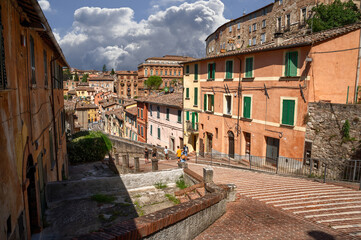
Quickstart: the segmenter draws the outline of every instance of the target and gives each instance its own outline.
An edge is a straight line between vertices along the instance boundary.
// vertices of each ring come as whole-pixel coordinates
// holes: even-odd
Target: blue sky
[[[205,56],[205,38],[218,27],[229,20],[241,16],[244,11],[248,13],[274,1],[272,0],[60,0],[38,0],[57,39],[70,65],[82,69],[101,69],[103,64],[107,64],[108,68],[114,68],[118,70],[136,70],[139,63],[143,62],[146,58],[168,54],[201,57]]]

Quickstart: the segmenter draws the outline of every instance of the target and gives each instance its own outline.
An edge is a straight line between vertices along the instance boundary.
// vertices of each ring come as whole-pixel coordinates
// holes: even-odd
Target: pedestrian
[[[152,160],[156,160],[157,156],[157,149],[155,145],[153,146],[152,155]]]
[[[164,151],[165,155],[165,159],[168,160],[169,160],[169,158],[168,151],[169,151],[166,145]]]
[[[188,156],[187,158],[188,154],[188,146],[185,144],[183,148],[184,156],[185,154],[185,158],[187,161]]]
[[[144,155],[145,161],[145,163],[146,165],[149,161],[149,153],[147,147],[145,147]]]
[[[180,161],[181,156],[182,152],[182,151],[179,147],[178,145],[177,148],[177,152],[176,150],[177,156],[178,161]]]

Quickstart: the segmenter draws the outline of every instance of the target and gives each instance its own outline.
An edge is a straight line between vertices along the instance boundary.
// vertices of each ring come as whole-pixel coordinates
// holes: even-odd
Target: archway
[[[228,153],[230,158],[234,158],[234,148],[235,150],[234,143],[234,135],[232,131],[230,131],[228,132],[229,148]]]

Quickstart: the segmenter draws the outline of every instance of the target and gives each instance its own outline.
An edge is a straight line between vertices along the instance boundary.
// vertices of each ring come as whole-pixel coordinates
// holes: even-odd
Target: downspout
[[[241,59],[237,56],[236,56],[239,61],[240,65],[239,76],[239,80],[237,93],[238,101],[238,105],[237,122],[237,138],[239,135],[239,124],[240,108],[240,95],[241,93],[240,88],[241,74],[242,64]]]
[[[57,181],[59,181],[59,172],[58,153],[58,147],[57,134],[55,112],[54,106],[55,102],[54,97],[54,86],[55,70],[53,66],[53,64],[56,60],[60,58],[62,56],[57,56],[59,57],[52,58],[51,62],[50,60],[51,72],[51,99],[50,99],[52,111],[53,117],[54,138],[55,139],[54,144],[55,142],[55,157],[56,165],[57,171],[56,169],[57,177]],[[50,96],[48,97],[50,98]]]
[[[354,104],[358,103],[357,102],[358,88],[360,73],[360,66],[361,52],[361,48],[360,50],[361,44],[361,30],[358,31],[360,31],[359,40],[359,48],[358,52],[357,67],[355,87],[354,98]],[[361,1],[360,3],[360,12],[361,10]]]

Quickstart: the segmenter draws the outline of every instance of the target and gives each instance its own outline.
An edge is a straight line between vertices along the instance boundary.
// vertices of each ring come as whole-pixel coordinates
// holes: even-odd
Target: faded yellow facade
[[[43,216],[45,208],[45,186],[48,182],[61,180],[66,177],[68,168],[66,150],[64,105],[62,83],[62,67],[68,66],[60,48],[54,37],[37,1],[3,0],[0,3],[0,22],[2,26],[0,36],[4,40],[0,42],[0,142],[1,150],[0,173],[0,239],[30,239],[32,234],[42,231],[43,225]]]

